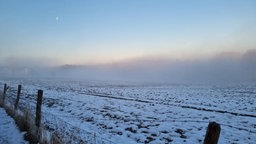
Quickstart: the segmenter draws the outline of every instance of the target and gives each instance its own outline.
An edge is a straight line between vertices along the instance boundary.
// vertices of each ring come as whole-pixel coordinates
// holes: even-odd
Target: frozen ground
[[[93,82],[65,81],[43,80],[28,80],[18,81],[12,80],[10,81],[1,81],[0,84],[6,83],[12,87],[8,93],[14,99],[16,95],[17,84],[22,84],[21,104],[25,104],[26,106],[35,107],[36,94],[38,89],[44,89],[43,108],[43,122],[53,131],[63,131],[63,128],[69,131],[69,127],[60,125],[70,125],[94,134],[94,139],[103,139],[111,143],[203,143],[203,141],[207,126],[210,121],[215,121],[221,124],[221,131],[219,143],[242,143],[253,144],[256,140],[256,84],[241,84],[225,86],[185,85],[156,85],[99,83]]]
[[[23,135],[18,129],[13,119],[9,116],[8,116],[3,108],[0,108],[0,144],[27,144],[28,142],[23,139]]]

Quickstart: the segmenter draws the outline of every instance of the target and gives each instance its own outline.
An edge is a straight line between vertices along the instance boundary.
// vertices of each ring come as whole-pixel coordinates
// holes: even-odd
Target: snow
[[[253,144],[256,140],[256,84],[242,84],[223,86],[197,85],[151,85],[112,83],[104,83],[73,81],[39,80],[27,80],[19,81],[11,80],[9,81],[0,81],[1,86],[6,83],[11,87],[8,93],[10,99],[15,99],[18,84],[22,84],[22,92],[20,100],[20,107],[28,107],[33,110],[35,109],[36,94],[38,89],[44,89],[43,104],[42,110],[43,112],[42,118],[43,124],[48,126],[54,132],[69,133],[70,137],[65,136],[67,142],[75,137],[94,143],[148,143],[203,143],[207,127],[209,122],[214,121],[221,125],[221,131],[219,143],[244,143]]]
[[[3,108],[0,108],[0,143],[3,144],[27,144],[28,142],[23,139],[23,135],[18,129],[13,119],[9,116],[8,116]]]

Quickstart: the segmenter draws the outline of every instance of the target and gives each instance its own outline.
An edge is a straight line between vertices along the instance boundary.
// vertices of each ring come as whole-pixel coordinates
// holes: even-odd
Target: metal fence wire
[[[56,141],[56,136],[58,139],[59,143],[78,144],[116,144],[116,143],[110,140],[100,136],[98,133],[86,130],[74,125],[73,125],[66,120],[48,112],[42,111],[41,116],[41,129],[43,129],[49,132],[51,136],[55,136],[55,143]],[[36,115],[36,94],[32,96],[31,95],[29,96],[33,98],[29,100],[20,99],[17,110],[14,108],[15,100],[17,95],[17,91],[15,87],[10,87],[7,92],[6,95],[4,102],[6,107],[10,108],[14,111],[28,115],[30,120],[31,121],[35,120]],[[21,92],[21,97],[25,97],[29,95],[25,92]],[[2,96],[3,91],[0,91],[0,92]],[[27,91],[23,89],[22,89],[22,91]],[[3,97],[0,97],[1,101]]]

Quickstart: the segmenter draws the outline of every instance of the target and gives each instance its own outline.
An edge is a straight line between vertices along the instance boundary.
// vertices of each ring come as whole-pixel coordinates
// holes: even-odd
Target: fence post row
[[[219,124],[215,122],[210,122],[208,126],[204,141],[204,144],[217,144],[218,142],[219,137],[221,129],[220,124]]]
[[[36,111],[36,121],[35,122],[37,127],[40,127],[41,117],[41,108],[42,102],[43,90],[38,90],[37,102]]]
[[[20,97],[21,89],[21,85],[18,85],[18,89],[17,96],[15,104],[15,109],[17,109]]]

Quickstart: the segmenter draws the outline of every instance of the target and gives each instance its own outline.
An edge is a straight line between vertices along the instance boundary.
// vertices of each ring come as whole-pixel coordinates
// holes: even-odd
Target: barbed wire
[[[95,132],[88,131],[80,128],[67,122],[67,121],[51,113],[47,112],[42,112],[42,116],[45,120],[46,117],[48,117],[51,115],[50,121],[54,120],[56,122],[53,124],[57,125],[54,127],[57,129],[54,130],[58,130],[56,127],[57,127],[61,126],[57,123],[61,123],[64,125],[64,129],[61,130],[67,131],[65,128],[69,127],[69,132],[70,136],[71,139],[67,139],[67,141],[71,141],[75,138],[78,137],[73,134],[78,134],[79,131],[83,131],[80,133],[85,133],[89,135],[91,135],[91,139],[95,140],[94,139],[98,141],[99,142],[100,140],[102,144],[103,143],[116,144],[116,143],[110,140],[100,136],[100,135],[95,133]],[[30,102],[26,102],[22,101],[24,102],[20,102],[19,108],[24,110],[22,111],[30,111],[30,115],[30,117],[34,117],[35,119],[35,114],[32,114],[31,112],[34,111],[35,107],[36,106],[32,106]],[[12,100],[13,98],[9,96],[5,100],[6,104],[8,102],[10,106],[13,105],[14,105],[14,101]],[[86,140],[87,142],[88,138],[86,139],[77,139],[77,141]],[[65,132],[60,135],[64,135],[63,139],[64,138],[65,140]],[[51,123],[46,123],[46,125],[49,125]],[[48,115],[45,117],[44,116],[44,115]],[[75,133],[73,132],[76,131]],[[96,138],[93,138],[94,137]]]

